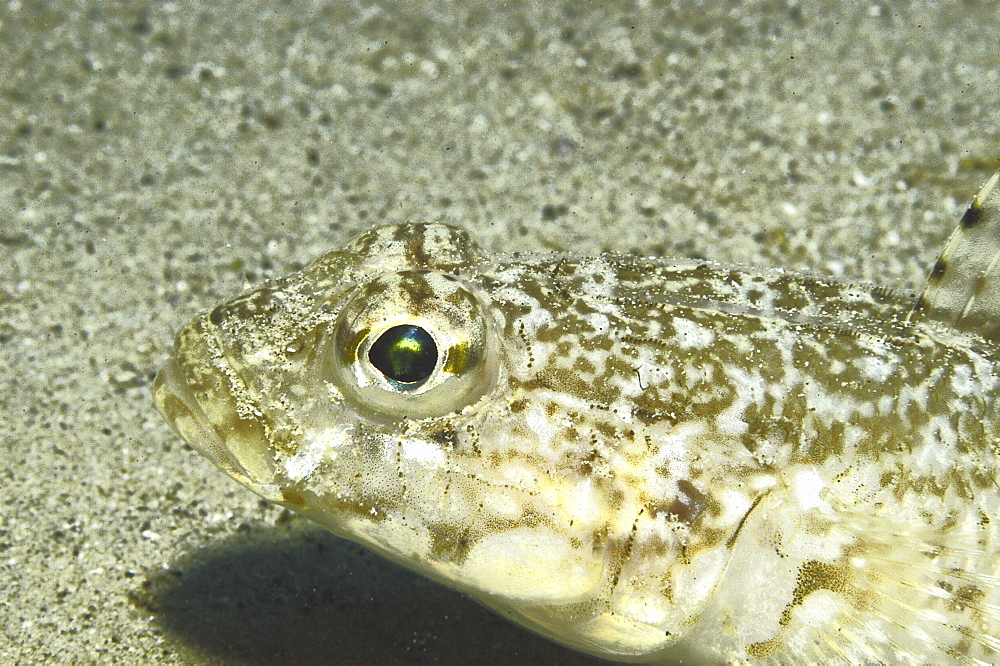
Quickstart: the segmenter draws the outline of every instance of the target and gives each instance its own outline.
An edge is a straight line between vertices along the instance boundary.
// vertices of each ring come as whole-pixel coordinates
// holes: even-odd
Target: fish
[[[154,380],[154,403],[178,435],[244,487],[412,570],[460,591],[529,630],[581,652],[616,661],[744,663],[1000,662],[1000,453],[1000,280],[1000,172],[980,190],[945,245],[920,294],[783,270],[627,254],[488,253],[459,227],[423,222],[375,227],[290,275],[270,281],[200,315],[177,332],[174,352]]]

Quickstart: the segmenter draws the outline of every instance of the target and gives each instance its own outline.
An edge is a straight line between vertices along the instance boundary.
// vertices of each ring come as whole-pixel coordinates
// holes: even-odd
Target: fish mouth
[[[282,496],[275,483],[273,464],[270,459],[262,427],[258,423],[238,417],[234,405],[234,400],[228,388],[228,378],[216,368],[193,362],[185,352],[191,352],[180,341],[176,354],[161,367],[153,383],[153,396],[154,404],[170,425],[187,443],[225,472],[250,489],[268,499],[279,501]]]
[[[153,385],[153,395],[154,403],[174,431],[200,453],[212,460],[217,466],[227,469],[235,462],[227,455],[222,441],[211,425],[207,416],[191,390],[176,359],[172,358],[158,370]]]

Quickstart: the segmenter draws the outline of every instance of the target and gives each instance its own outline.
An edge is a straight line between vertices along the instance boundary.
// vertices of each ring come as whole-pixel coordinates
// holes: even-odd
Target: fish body
[[[459,590],[539,634],[600,657],[632,661],[876,662],[993,661],[1000,659],[1000,486],[998,480],[1000,362],[993,325],[995,285],[988,279],[997,249],[996,175],[978,195],[919,297],[780,270],[746,269],[708,262],[618,255],[487,254],[462,230],[436,223],[378,227],[287,277],[263,285],[200,316],[178,333],[175,354],[159,373],[154,390],[157,407],[186,441],[251,490],[414,570]]]

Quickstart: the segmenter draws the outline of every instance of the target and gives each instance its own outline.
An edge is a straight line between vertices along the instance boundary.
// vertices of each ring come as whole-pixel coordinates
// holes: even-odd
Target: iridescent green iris
[[[412,384],[424,381],[430,376],[436,365],[438,353],[434,340],[426,330],[414,325],[398,325],[383,332],[370,348],[368,356],[370,363],[390,380],[404,384]]]

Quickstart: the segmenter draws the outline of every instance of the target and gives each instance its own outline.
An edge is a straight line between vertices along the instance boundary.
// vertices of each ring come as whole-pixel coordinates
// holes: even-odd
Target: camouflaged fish
[[[456,588],[537,633],[596,656],[622,660],[773,663],[996,662],[1000,659],[1000,487],[997,474],[1000,439],[1000,327],[1000,189],[995,175],[981,190],[948,243],[920,298],[779,270],[750,270],[708,262],[618,255],[486,254],[462,230],[439,224],[408,224],[374,229],[294,274],[259,287],[195,319],[178,333],[175,355],[160,372],[154,389],[157,406],[186,441],[251,490],[414,570]]]

